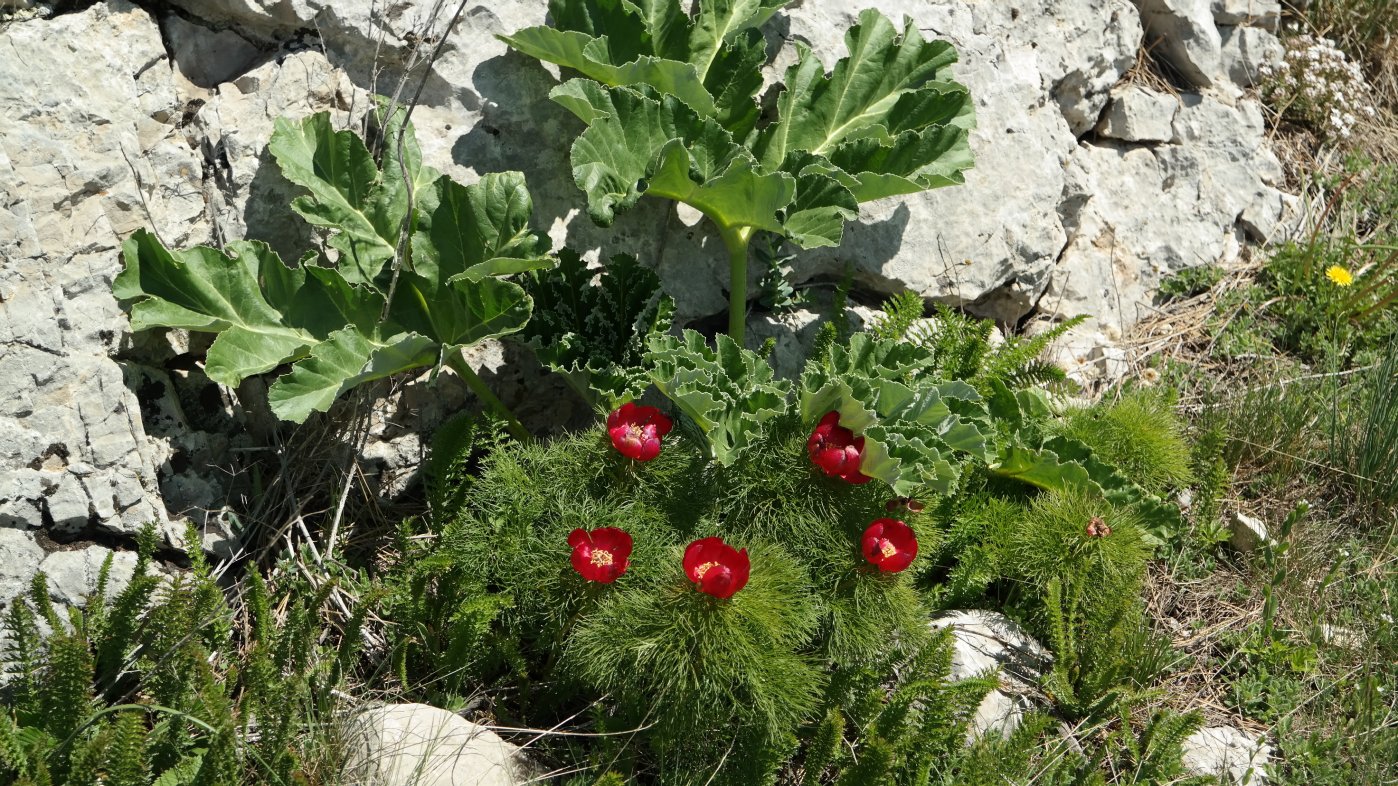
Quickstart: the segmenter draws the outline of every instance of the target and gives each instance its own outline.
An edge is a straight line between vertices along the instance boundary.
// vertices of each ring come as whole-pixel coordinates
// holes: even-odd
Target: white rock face
[[[522,749],[504,741],[492,731],[465,720],[446,710],[422,704],[386,705],[362,712],[350,722],[345,739],[348,751],[344,783],[348,786],[515,786],[529,782],[531,767],[524,761]]]
[[[7,527],[0,527],[0,572],[0,608],[8,608],[9,603],[28,590],[30,580],[39,567],[44,558],[44,552],[37,544],[33,535],[27,532]]]
[[[47,577],[50,597],[54,601],[80,607],[85,606],[95,591],[101,568],[109,554],[113,560],[106,589],[106,597],[113,597],[127,587],[133,578],[138,555],[131,552],[115,552],[98,545],[90,545],[81,549],[68,551],[55,551],[45,558],[39,568]]]
[[[1212,7],[1215,22],[1220,26],[1233,25],[1249,25],[1275,32],[1280,22],[1281,4],[1278,0],[1213,0]]]
[[[1173,124],[1180,102],[1176,97],[1134,85],[1112,90],[1109,103],[1097,128],[1099,134],[1110,139],[1136,143],[1158,143],[1169,142],[1173,137]]]
[[[0,501],[0,520],[72,531],[91,525],[129,533],[148,521],[165,520],[154,481],[164,454],[146,438],[135,395],[124,383],[123,368],[110,357],[127,335],[126,318],[109,292],[122,236],[147,224],[173,244],[202,240],[201,160],[175,132],[182,108],[172,86],[159,31],[148,14],[123,0],[114,0],[75,14],[15,23],[0,31],[0,49],[26,55],[0,59],[0,256],[0,375],[0,468],[20,492]]]
[[[1148,42],[1158,42],[1162,56],[1195,88],[1208,88],[1220,84],[1223,72],[1221,58],[1221,36],[1215,22],[1211,0],[1136,0],[1146,32]]]
[[[989,693],[978,708],[971,725],[971,737],[978,737],[992,732],[1007,735],[1020,725],[1023,715],[1033,706],[1026,697],[1051,661],[1051,655],[1019,626],[1000,613],[981,610],[951,612],[937,616],[930,623],[934,630],[953,629],[952,680],[962,680],[992,672],[1000,676],[1000,688]]]
[[[1068,317],[1084,313],[1093,316],[1084,332],[1097,329],[1113,340],[1153,311],[1152,300],[1161,280],[1186,268],[1235,259],[1250,233],[1240,220],[1251,212],[1276,235],[1283,220],[1282,169],[1274,154],[1258,143],[1265,129],[1260,107],[1250,102],[1233,107],[1208,94],[1185,94],[1174,121],[1172,144],[1149,147],[1110,144],[1081,146],[1068,167],[1064,214],[1070,237],[1039,306],[1042,313]]]
[[[1182,763],[1190,774],[1228,778],[1226,782],[1240,786],[1264,784],[1269,780],[1265,768],[1270,758],[1271,746],[1262,739],[1255,738],[1234,727],[1220,726],[1200,729],[1184,741]]]
[[[1259,82],[1263,66],[1280,63],[1284,56],[1285,48],[1276,35],[1262,28],[1242,26],[1220,28],[1222,33],[1221,56],[1223,69],[1234,83],[1242,87],[1251,87]]]

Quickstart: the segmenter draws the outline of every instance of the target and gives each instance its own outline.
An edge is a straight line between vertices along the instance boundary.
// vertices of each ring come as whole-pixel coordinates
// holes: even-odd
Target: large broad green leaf
[[[408,211],[407,183],[411,181],[418,191],[425,191],[437,173],[421,166],[420,153],[409,129],[405,129],[400,158],[397,132],[401,127],[402,110],[386,117],[385,170],[381,174],[364,142],[352,130],[335,131],[327,111],[294,122],[278,117],[268,148],[278,163],[284,177],[311,192],[292,201],[292,207],[310,223],[333,230],[327,242],[342,254],[338,268],[347,281],[357,284],[374,283],[383,275],[386,263],[394,257]]]
[[[325,113],[297,122],[279,120],[270,146],[286,177],[310,191],[292,205],[312,223],[333,229],[328,242],[340,252],[337,266],[325,267],[312,253],[290,268],[262,243],[234,242],[223,251],[202,247],[171,253],[147,232],[136,232],[124,245],[125,268],[114,283],[114,292],[131,303],[133,328],[174,327],[218,333],[206,357],[206,372],[215,381],[234,386],[246,377],[292,363],[292,369],[270,386],[269,400],[276,415],[301,423],[311,412],[327,410],[337,397],[356,385],[417,368],[438,367],[443,357],[467,345],[518,331],[529,321],[533,301],[520,285],[499,277],[553,266],[545,238],[529,229],[532,203],[519,173],[490,174],[471,186],[457,185],[424,165],[404,109],[391,110],[381,101],[377,115],[382,141],[380,171],[361,139],[351,131],[334,131]],[[413,249],[412,263],[393,271],[388,266],[405,231]]]
[[[590,124],[572,147],[574,180],[587,195],[590,216],[599,224],[610,225],[617,212],[630,208],[646,193],[683,201],[697,208],[723,227],[755,227],[782,232],[777,212],[790,202],[796,185],[792,177],[782,172],[760,173],[749,153],[734,142],[730,134],[713,120],[702,117],[671,96],[657,96],[626,88],[608,88],[587,80],[573,80],[554,89],[550,96]]]
[[[649,339],[669,332],[675,304],[662,290],[658,276],[629,256],[617,255],[601,270],[590,269],[580,255],[566,249],[560,252],[561,263],[555,270],[534,272],[524,283],[534,300],[536,312],[523,333],[539,359],[566,378],[587,400],[609,410],[640,395],[650,381],[643,362]]]
[[[694,19],[685,13],[678,0],[550,0],[551,26],[530,27],[499,38],[523,53],[569,68],[606,86],[647,86],[677,98],[702,116],[715,117],[724,128],[744,136],[756,120],[757,106],[753,98],[762,85],[761,66],[765,59],[765,42],[757,31],[786,0],[706,0],[700,3]]]
[[[1023,482],[1047,490],[1085,489],[1099,494],[1114,503],[1132,507],[1142,516],[1147,540],[1154,545],[1160,545],[1182,532],[1183,525],[1179,508],[1162,500],[1131,481],[1114,468],[1095,456],[1090,448],[1079,441],[1064,437],[1055,437],[1036,448],[1010,443],[1001,449],[997,461],[989,467],[993,474]]]
[[[789,153],[802,150],[829,156],[843,141],[870,135],[872,127],[888,128],[908,120],[893,117],[893,111],[909,93],[923,88],[939,92],[946,89],[945,85],[923,86],[935,81],[956,59],[956,52],[946,41],[925,41],[910,19],[900,34],[890,21],[871,8],[861,13],[858,23],[845,34],[849,55],[839,61],[829,76],[820,62],[806,47],[800,47],[798,61],[786,72],[785,90],[778,102],[778,121],[763,131],[755,146],[762,161],[769,167],[779,166]],[[934,120],[955,117],[958,112],[949,110],[927,118]]]
[[[459,276],[469,281],[479,281],[485,277],[506,275],[552,266],[555,262],[546,255],[548,240],[531,229],[532,200],[521,172],[489,173],[474,184],[465,187],[442,175],[433,185],[435,210],[424,216],[414,240],[414,270],[425,279],[443,283]]]
[[[663,92],[674,95],[700,113],[711,115],[717,110],[713,98],[705,88],[694,64],[650,56],[642,56],[618,65],[607,37],[596,38],[583,33],[540,26],[521,30],[510,36],[500,36],[506,43],[526,54],[570,68],[605,85],[616,86],[648,84]]]
[[[550,4],[553,28],[531,28],[504,39],[529,54],[574,68],[592,79],[570,80],[550,95],[589,125],[571,149],[575,181],[587,196],[589,216],[604,227],[646,194],[682,201],[713,219],[734,249],[757,228],[774,232],[805,248],[839,245],[845,223],[858,217],[858,203],[963,183],[963,172],[973,164],[967,133],[974,125],[974,107],[966,88],[948,80],[957,54],[947,42],[925,40],[911,19],[899,28],[875,10],[866,10],[846,35],[847,54],[829,71],[804,45],[786,74],[773,121],[761,128],[758,96],[768,47],[758,28],[786,3],[781,0],[694,0],[692,18],[683,12],[677,0],[555,0]]]
[[[234,387],[246,377],[265,372],[305,354],[309,348],[346,323],[372,319],[381,309],[382,301],[376,294],[349,287],[334,271],[319,269],[309,276],[304,268],[289,269],[267,245],[255,242],[234,243],[225,252],[203,246],[171,252],[150,233],[140,229],[123,243],[124,268],[113,283],[114,292],[119,299],[132,300],[131,319],[133,331],[161,327],[220,333],[206,356],[206,372],[212,380]]]
[[[724,467],[738,460],[747,449],[757,442],[768,421],[786,410],[790,385],[784,381],[775,381],[772,368],[763,358],[741,347],[725,335],[716,336],[716,348],[710,348],[701,334],[687,329],[681,338],[665,335],[651,337],[647,360],[652,366],[652,381],[688,418],[681,423],[693,426],[709,448],[710,456]]]
[[[347,327],[332,334],[329,339],[316,345],[309,356],[295,363],[290,372],[274,381],[268,392],[270,407],[280,419],[301,423],[314,411],[326,411],[340,395],[358,385],[436,363],[439,345],[430,338],[409,333],[381,340]]]

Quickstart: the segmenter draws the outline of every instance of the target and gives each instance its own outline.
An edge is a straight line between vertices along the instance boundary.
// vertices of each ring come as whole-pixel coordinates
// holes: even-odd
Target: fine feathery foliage
[[[286,620],[273,619],[268,590],[256,573],[250,574],[246,607],[247,639],[239,642],[234,635],[234,614],[200,552],[193,552],[191,571],[166,581],[154,571],[155,529],[144,530],[136,568],[128,586],[110,598],[104,597],[113,559],[107,558],[85,612],[73,609],[64,621],[54,613],[41,572],[28,595],[11,602],[5,625],[8,640],[3,659],[8,679],[0,690],[0,782],[22,784],[108,784],[126,786],[251,783],[288,784],[315,781],[331,753],[317,732],[335,716],[333,692],[360,645],[351,619],[339,650],[322,646],[318,614],[328,592],[311,593],[302,585],[287,587]]]
[[[967,88],[949,80],[956,53],[945,41],[926,41],[911,20],[901,30],[875,10],[864,11],[845,37],[849,53],[829,71],[808,48],[799,47],[794,64],[787,70],[771,122],[760,126],[759,95],[768,46],[758,30],[787,0],[736,2],[700,0],[690,17],[676,0],[640,4],[602,0],[552,0],[551,26],[529,27],[502,38],[515,49],[583,74],[556,87],[550,96],[587,124],[571,150],[574,179],[586,195],[590,217],[604,227],[646,195],[683,201],[708,217],[722,236],[730,256],[730,334],[741,342],[746,302],[748,244],[758,230],[776,233],[804,248],[839,245],[845,221],[854,219],[861,202],[965,182],[962,172],[973,164],[967,135],[975,120]]]
[[[495,401],[460,357],[462,347],[521,330],[529,319],[533,303],[524,289],[504,276],[552,266],[545,237],[530,230],[531,201],[520,173],[490,174],[465,187],[423,165],[416,139],[401,110],[380,117],[388,141],[380,164],[353,130],[334,130],[327,112],[296,121],[279,119],[268,147],[285,177],[309,193],[294,200],[291,207],[311,224],[330,230],[326,243],[339,254],[335,264],[321,264],[312,253],[290,267],[265,243],[239,240],[220,250],[204,246],[170,252],[151,232],[138,231],[123,244],[124,268],[112,285],[116,297],[130,304],[132,329],[173,328],[218,333],[207,354],[206,371],[212,380],[230,386],[288,363],[293,365],[270,386],[268,397],[274,414],[299,423],[314,411],[326,411],[338,396],[358,385],[408,370],[451,365],[489,404]]]
[[[1193,479],[1191,448],[1185,439],[1181,422],[1173,411],[1173,402],[1162,394],[1139,388],[1113,400],[1105,401],[1091,407],[1070,411],[1055,430],[1090,447],[1096,455],[1116,467],[1137,484],[1156,494],[1187,486]]]
[[[885,315],[869,331],[880,339],[908,342],[927,350],[932,356],[931,367],[944,378],[968,381],[987,393],[995,380],[1012,387],[1053,386],[1063,382],[1065,375],[1062,369],[1040,357],[1051,343],[1084,321],[1085,317],[1074,317],[1033,336],[1012,335],[997,343],[991,339],[996,329],[993,320],[973,318],[943,304],[936,304],[932,316],[926,318],[926,307],[921,297],[910,291],[904,291],[885,301],[882,306]]]

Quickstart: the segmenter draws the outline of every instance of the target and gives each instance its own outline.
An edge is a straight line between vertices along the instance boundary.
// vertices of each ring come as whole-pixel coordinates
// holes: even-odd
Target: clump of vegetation
[[[11,603],[6,619],[4,710],[0,712],[0,776],[14,784],[162,784],[295,783],[337,777],[338,757],[331,733],[339,703],[335,693],[357,661],[363,613],[346,620],[338,646],[325,642],[320,617],[331,583],[317,591],[297,580],[278,590],[280,610],[274,611],[272,591],[254,571],[247,575],[245,604],[235,613],[198,550],[192,552],[191,570],[168,579],[152,568],[157,536],[150,526],[143,533],[134,575],[126,588],[107,599],[113,559],[104,562],[87,608],[61,614],[51,603],[44,574],[38,574],[29,593]]]

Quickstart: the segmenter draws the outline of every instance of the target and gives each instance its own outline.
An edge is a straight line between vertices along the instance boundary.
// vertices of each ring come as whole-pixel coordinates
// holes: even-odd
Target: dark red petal
[[[667,416],[657,410],[655,420],[658,436],[663,437],[669,433],[673,427],[673,421]]]
[[[873,479],[869,476],[864,475],[857,470],[853,472],[844,474],[840,476],[845,481],[855,485],[861,485],[867,483]]]
[[[575,549],[590,542],[590,534],[585,530],[581,528],[576,528],[569,533],[567,541],[569,545]]]
[[[687,547],[682,560],[683,570],[693,581],[695,569],[704,562],[704,552],[712,543],[721,542],[719,538],[711,537],[693,541]]]

